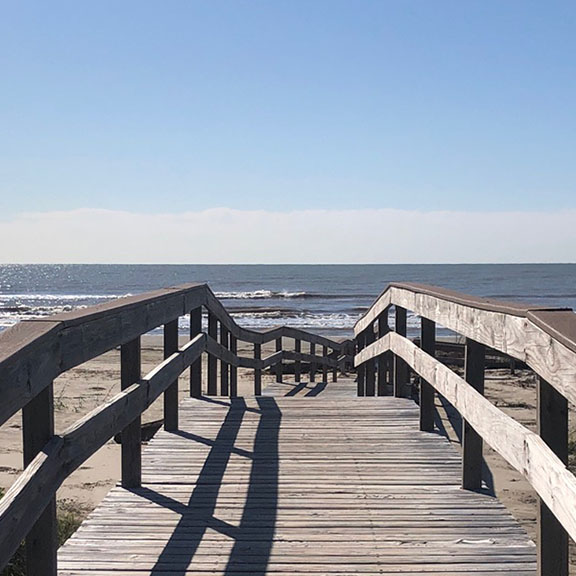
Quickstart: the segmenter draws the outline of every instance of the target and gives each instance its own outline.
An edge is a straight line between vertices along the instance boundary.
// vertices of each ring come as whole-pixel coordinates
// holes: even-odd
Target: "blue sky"
[[[493,0],[269,0],[73,1],[2,2],[0,24],[0,220],[11,223],[26,213],[96,209],[144,214],[195,212],[220,207],[238,210],[300,211],[305,209],[497,212],[571,212],[576,206],[576,2]]]

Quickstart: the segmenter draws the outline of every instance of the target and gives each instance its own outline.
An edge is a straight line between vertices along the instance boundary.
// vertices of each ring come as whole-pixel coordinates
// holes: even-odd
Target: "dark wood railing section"
[[[576,477],[567,469],[568,449],[568,401],[576,405],[576,315],[568,309],[531,308],[525,305],[497,302],[424,285],[395,283],[390,285],[355,326],[357,349],[355,361],[358,371],[358,395],[374,395],[374,371],[378,370],[378,381],[385,383],[378,387],[378,394],[384,394],[389,383],[395,396],[405,395],[410,369],[420,377],[421,430],[433,430],[434,391],[446,398],[463,417],[463,453],[462,488],[478,490],[482,482],[482,446],[485,441],[527,479],[539,496],[538,568],[540,576],[568,576],[568,537],[576,540]],[[533,432],[500,410],[484,397],[485,348],[493,349],[523,362],[539,376],[538,393],[538,433]],[[437,323],[466,338],[465,373],[464,379],[435,359],[435,327]],[[406,311],[421,318],[420,348],[406,337]],[[395,310],[395,332],[388,329],[388,315],[393,306]],[[391,371],[390,354],[395,358]]]
[[[238,326],[206,284],[192,284],[125,298],[100,306],[32,321],[24,321],[0,334],[0,426],[20,410],[23,418],[23,448],[25,469],[0,502],[0,570],[9,561],[22,540],[26,538],[28,575],[33,576],[56,576],[57,539],[55,494],[62,482],[97,450],[118,433],[122,434],[122,486],[137,487],[141,484],[141,415],[160,395],[164,394],[164,425],[167,430],[178,429],[178,378],[190,368],[190,396],[202,396],[202,354],[207,354],[207,393],[213,395],[236,396],[238,391],[238,367],[254,369],[254,394],[261,394],[262,370],[273,367],[278,378],[282,378],[282,362],[293,361],[299,379],[303,361],[322,368],[324,382],[330,368],[336,381],[337,370],[352,347],[349,341],[341,342],[285,326],[262,332],[248,330]],[[121,353],[121,391],[113,398],[85,416],[60,435],[54,435],[53,381],[59,374],[118,347]],[[141,336],[162,325],[164,329],[164,361],[145,376],[141,377]],[[186,314],[190,316],[190,340],[181,348],[178,343],[178,319]],[[238,341],[253,345],[253,357],[238,356]],[[262,358],[262,346],[275,341],[275,353]],[[202,331],[203,309],[208,317],[207,334]],[[301,353],[302,341],[310,344],[310,354]],[[317,345],[322,353],[316,356]]]

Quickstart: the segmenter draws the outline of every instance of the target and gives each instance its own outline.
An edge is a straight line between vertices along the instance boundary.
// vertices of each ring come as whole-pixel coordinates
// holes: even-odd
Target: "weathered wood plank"
[[[223,358],[221,361],[221,396],[229,396],[229,365]],[[221,325],[220,334],[220,343],[224,349],[229,349],[230,334],[227,328],[223,325]]]
[[[190,397],[200,397],[202,394],[202,360],[200,356],[190,367]],[[190,311],[190,340],[193,340],[196,336],[202,332],[202,307],[197,307]]]
[[[174,431],[178,430],[178,404],[179,400],[178,387],[178,378],[165,390],[163,399],[164,401],[164,429],[168,431]],[[178,351],[178,318],[164,325],[164,334],[163,349],[164,359],[168,358],[173,354]]]
[[[254,368],[254,393],[257,397],[262,394],[262,373],[260,368]],[[255,364],[261,360],[261,344],[255,342],[254,347],[254,356]]]
[[[434,431],[435,406],[434,405],[434,388],[423,378],[420,383],[420,430],[430,432]],[[434,358],[435,355],[436,326],[434,322],[422,317],[421,322],[421,350]]]
[[[55,576],[57,571],[56,552],[58,545],[58,533],[56,515],[56,499],[53,497],[26,537],[26,563],[28,576]],[[54,414],[53,385],[49,385],[25,406],[22,412],[23,446],[24,466],[26,468],[44,448],[54,435]]]
[[[393,393],[394,397],[401,397],[407,395],[408,378],[409,376],[407,363],[400,357],[394,355],[394,370]],[[401,336],[405,337],[407,333],[407,309],[395,304],[395,333]]]
[[[540,378],[538,386],[538,433],[546,444],[566,467],[568,463],[568,404],[565,398],[544,380]],[[569,568],[568,543],[568,534],[543,500],[540,498],[538,504],[538,565],[540,574],[548,576],[568,576]]]
[[[121,435],[121,462],[122,486],[126,488],[132,488],[140,486],[141,482],[141,413],[137,413],[132,420],[128,422]],[[141,341],[139,337],[121,346],[121,390],[126,390],[141,379]]]
[[[295,361],[294,372],[295,378],[295,382],[299,383],[301,380],[301,363],[300,359],[301,349],[301,341],[299,338],[295,338],[294,351],[296,355],[297,360]]]
[[[355,333],[359,334],[368,324],[368,319],[374,318],[390,304],[402,307],[473,340],[524,362],[565,396],[572,404],[576,405],[576,314],[562,309],[553,311],[517,304],[499,302],[465,295],[446,290],[412,284],[391,284],[388,289],[355,326]]]
[[[218,394],[217,384],[217,357],[210,352],[210,348],[207,348],[208,352],[207,371],[207,395],[214,396]],[[209,308],[208,317],[208,336],[210,340],[210,344],[218,342],[218,319],[215,313]]]
[[[282,382],[283,376],[283,371],[282,362],[280,362],[276,364],[276,382],[279,382],[278,383]],[[277,338],[275,344],[275,348],[276,352],[281,352],[283,348],[282,347],[282,338],[280,337],[281,338]]]
[[[463,456],[462,479],[462,488],[470,490],[479,490],[482,486],[483,444],[482,437],[478,434],[467,420],[463,418],[462,429],[462,446]],[[465,350],[465,381],[480,394],[484,396],[485,350],[485,346],[467,338]]]
[[[175,436],[160,431],[145,450],[145,486],[132,492],[117,487],[60,551],[60,576],[106,576],[143,573],[166,574],[316,574],[328,575],[377,574],[423,574],[440,576],[466,573],[535,576],[536,551],[518,524],[494,498],[459,489],[460,458],[448,440],[418,431],[418,409],[414,403],[404,398],[354,398],[333,396],[328,399],[256,397],[214,402],[191,399],[183,400],[181,423],[187,435]]]

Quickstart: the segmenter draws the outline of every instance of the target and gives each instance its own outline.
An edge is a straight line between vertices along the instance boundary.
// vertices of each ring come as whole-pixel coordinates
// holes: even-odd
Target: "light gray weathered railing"
[[[576,540],[576,477],[567,469],[568,451],[568,401],[576,405],[576,316],[571,310],[538,308],[483,299],[429,286],[407,283],[390,285],[355,326],[357,349],[355,361],[358,371],[358,395],[385,394],[386,383],[391,383],[393,395],[406,395],[409,368],[420,376],[420,424],[423,431],[434,429],[434,390],[446,398],[463,417],[463,463],[462,486],[467,489],[480,489],[482,481],[482,441],[486,442],[527,479],[539,496],[539,575],[544,576],[566,576],[568,572],[568,535]],[[531,431],[497,408],[484,397],[484,360],[486,346],[526,363],[538,376],[538,434]],[[434,358],[436,323],[466,337],[465,378],[461,377]],[[421,317],[421,346],[417,346],[406,337],[406,310]],[[392,306],[395,310],[395,332],[388,328],[388,316]],[[380,385],[375,388],[376,376]]]

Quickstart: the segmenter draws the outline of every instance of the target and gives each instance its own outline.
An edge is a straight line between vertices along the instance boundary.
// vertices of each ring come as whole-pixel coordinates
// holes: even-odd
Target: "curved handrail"
[[[60,435],[52,435],[44,446],[35,446],[25,469],[0,502],[0,570],[12,555],[21,541],[31,530],[63,481],[101,446],[119,432],[125,432],[156,398],[174,388],[180,375],[197,361],[204,352],[230,366],[251,368],[258,372],[285,360],[306,361],[324,368],[323,377],[327,379],[327,367],[337,370],[341,362],[338,356],[351,341],[339,341],[285,326],[261,332],[246,329],[239,326],[206,284],[191,284],[124,298],[89,308],[31,321],[24,321],[0,334],[0,426],[20,408],[27,412],[30,400],[41,398],[43,411],[53,411],[52,401],[39,396],[57,376],[72,368],[119,346],[132,347],[140,336],[161,325],[169,329],[172,354],[145,377],[131,377],[122,391],[107,402],[92,411]],[[201,307],[206,308],[210,316],[221,323],[222,334],[228,331],[234,338],[252,343],[256,346],[285,337],[311,343],[311,353],[280,349],[266,358],[257,357],[247,358],[237,355],[236,346],[229,348],[210,335],[200,331],[182,348],[177,347],[177,319],[189,313],[200,319]],[[140,449],[139,437],[127,436],[122,443],[129,445],[127,451]],[[177,408],[172,402],[177,400],[177,394],[165,402],[165,418]],[[323,355],[313,354],[315,344],[323,346]],[[52,543],[49,533],[39,536]]]
[[[244,341],[261,344],[283,337],[287,337],[321,345],[336,351],[341,351],[348,341],[340,342],[301,330],[284,326],[260,332],[240,327],[216,297],[207,284],[187,284],[123,298],[88,308],[46,317],[42,319],[24,321],[0,333],[0,425],[35,397],[58,376],[67,370],[120,346],[153,329],[166,324],[202,306],[215,315],[220,322],[237,338]]]
[[[572,403],[576,405],[576,315],[568,308],[551,308],[504,302],[472,296],[437,287],[412,283],[391,283],[359,321],[355,325],[354,332],[357,337],[392,305],[401,307],[478,342],[524,362],[540,376],[548,382]]]

